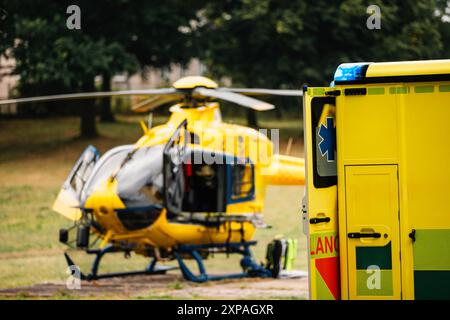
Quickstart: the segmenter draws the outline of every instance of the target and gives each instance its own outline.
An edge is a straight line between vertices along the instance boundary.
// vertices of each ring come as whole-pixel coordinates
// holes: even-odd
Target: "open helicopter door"
[[[83,152],[65,181],[53,205],[53,210],[70,219],[75,221],[81,218],[80,201],[80,195],[87,180],[91,174],[94,167],[99,158],[99,153],[96,148],[90,145]]]
[[[303,200],[303,229],[308,238],[309,266],[309,279],[310,299],[340,299],[340,279],[338,249],[337,182],[336,149],[335,106],[335,98],[325,96],[325,88],[309,88],[304,95],[305,150],[306,174],[305,196]]]
[[[249,159],[237,157],[219,152],[185,147],[191,138],[186,129],[186,120],[177,129],[166,145],[163,152],[164,193],[165,203],[168,213],[168,219],[183,212],[199,213],[226,212],[229,206],[236,206],[243,202],[254,200],[255,187],[254,166]]]
[[[163,168],[164,190],[164,199],[169,218],[181,213],[184,195],[184,175],[182,165],[186,153],[187,135],[186,136],[187,128],[187,120],[184,120],[177,128],[174,133],[165,146],[163,152]]]
[[[183,164],[183,171],[185,175],[185,186],[182,210],[186,212],[197,213],[210,213],[239,212],[240,206],[242,202],[250,201],[254,199],[254,165],[249,159],[236,157],[231,155],[220,152],[200,149],[191,149],[188,153]]]

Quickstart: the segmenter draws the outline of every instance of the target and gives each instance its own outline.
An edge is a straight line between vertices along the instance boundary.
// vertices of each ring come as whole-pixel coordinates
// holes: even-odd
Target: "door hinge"
[[[413,230],[408,234],[409,238],[411,238],[414,243],[416,240],[416,235],[415,237],[416,233],[416,230],[415,229],[411,229]]]

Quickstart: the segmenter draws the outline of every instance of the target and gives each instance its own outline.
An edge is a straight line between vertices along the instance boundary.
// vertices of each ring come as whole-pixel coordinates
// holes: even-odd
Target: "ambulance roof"
[[[345,63],[340,65],[335,72],[334,79],[335,84],[368,83],[397,82],[435,81],[444,80],[450,80],[450,59],[444,60],[403,61],[395,62],[387,62],[375,63],[371,62],[351,63]]]

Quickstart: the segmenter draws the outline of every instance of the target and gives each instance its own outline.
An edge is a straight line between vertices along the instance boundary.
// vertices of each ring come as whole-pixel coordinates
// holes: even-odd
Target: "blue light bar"
[[[334,77],[334,81],[336,82],[355,81],[361,80],[365,78],[365,73],[369,64],[370,63],[364,62],[360,63],[346,63],[339,65],[336,71]]]

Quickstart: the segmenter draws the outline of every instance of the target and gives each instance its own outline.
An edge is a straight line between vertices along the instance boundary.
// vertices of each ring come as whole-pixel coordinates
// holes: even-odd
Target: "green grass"
[[[55,230],[62,225],[67,225],[67,220],[61,216],[52,211],[49,206],[58,190],[58,188],[42,188],[24,185],[15,186],[1,187],[0,198],[1,209],[0,218],[0,253],[19,252],[28,250],[51,249],[60,247],[56,241],[56,233],[47,233],[48,230]],[[21,241],[13,241],[19,239]]]
[[[100,137],[95,139],[78,139],[78,119],[72,118],[37,120],[0,120],[0,288],[8,288],[50,281],[64,281],[67,277],[63,253],[66,248],[58,242],[58,228],[70,226],[70,222],[51,210],[52,204],[63,181],[81,152],[89,143],[97,146],[102,153],[115,146],[134,142],[141,136],[141,130],[137,122],[144,117],[121,117],[119,122],[112,124],[99,124]],[[272,186],[267,190],[265,222],[273,228],[258,230],[255,238],[260,242],[254,251],[257,260],[263,261],[267,243],[278,234],[299,239],[299,255],[296,262],[296,268],[306,270],[306,248],[305,239],[301,229],[300,210],[303,187],[284,187]],[[292,154],[302,155],[301,132],[301,121],[297,119],[280,122],[278,120],[260,119],[261,126],[267,128],[279,128],[282,141],[281,153],[288,137],[295,138]],[[143,268],[148,261],[142,257],[134,256],[128,261],[119,254],[106,257],[103,271],[133,270]],[[208,260],[205,266],[213,273],[239,271],[239,257],[234,256],[216,255],[215,259]],[[89,266],[92,257],[87,257],[74,252],[73,257],[83,270]],[[183,288],[183,283],[176,282],[169,285],[175,290]],[[165,117],[157,117],[154,122],[161,123]],[[72,297],[58,296],[58,300]],[[242,123],[243,119],[237,119],[236,123]],[[153,298],[145,295],[144,299]]]
[[[169,289],[180,290],[184,288],[184,287],[183,283],[179,282],[180,281],[176,281],[174,282],[169,284],[168,287]]]

